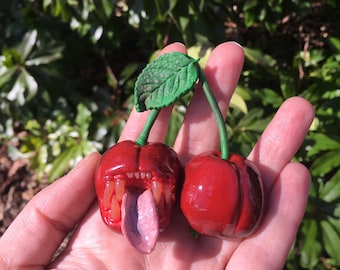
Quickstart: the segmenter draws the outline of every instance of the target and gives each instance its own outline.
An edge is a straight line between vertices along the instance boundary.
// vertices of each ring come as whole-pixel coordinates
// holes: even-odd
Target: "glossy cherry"
[[[123,141],[109,148],[104,154],[98,166],[95,181],[96,191],[100,206],[101,216],[106,224],[115,229],[122,230],[124,234],[132,244],[136,248],[145,253],[151,252],[155,244],[159,231],[163,230],[169,222],[175,203],[175,190],[178,178],[182,168],[177,156],[176,152],[166,145],[161,143],[152,143],[141,146],[132,141]],[[145,245],[141,242],[150,242]],[[142,239],[143,237],[150,240]]]
[[[221,159],[219,153],[211,153],[207,154],[202,154],[189,161],[185,168],[185,180],[181,196],[181,208],[187,220],[194,230],[203,234],[218,237],[244,237],[248,236],[256,230],[261,220],[264,210],[264,191],[262,181],[259,173],[255,166],[249,161],[238,155],[231,154],[228,160]]]

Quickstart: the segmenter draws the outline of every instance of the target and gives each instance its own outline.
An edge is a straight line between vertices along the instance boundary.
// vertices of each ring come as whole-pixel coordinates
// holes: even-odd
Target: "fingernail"
[[[238,46],[242,49],[243,49],[243,46],[237,42],[235,41],[231,41],[229,42],[233,43]]]

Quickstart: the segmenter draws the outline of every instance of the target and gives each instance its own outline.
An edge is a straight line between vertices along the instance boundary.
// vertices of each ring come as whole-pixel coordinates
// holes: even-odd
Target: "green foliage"
[[[155,55],[157,51],[170,42],[180,41],[186,44],[190,56],[201,59],[199,65],[204,66],[211,49],[222,41],[235,40],[243,45],[246,58],[240,82],[232,99],[226,122],[230,140],[230,151],[247,155],[281,103],[287,98],[297,95],[308,99],[314,106],[316,117],[303,145],[296,154],[295,159],[305,164],[311,170],[312,182],[306,215],[287,260],[286,269],[336,269],[340,267],[339,257],[340,229],[340,75],[340,11],[337,0],[314,1],[278,0],[263,1],[255,0],[227,1],[217,0],[209,1],[195,0],[191,1],[93,0],[45,0],[41,1],[23,0],[4,0],[0,7],[0,142],[9,145],[9,154],[14,158],[22,155],[30,158],[32,167],[41,178],[46,177],[51,181],[62,175],[90,151],[103,151],[117,141],[133,104],[133,89],[138,74]],[[190,94],[175,104],[169,127],[166,142],[172,144],[183,119]]]
[[[92,141],[88,139],[90,126],[92,120],[91,116],[91,112],[83,103],[79,103],[77,107],[77,114],[74,120],[69,118],[61,112],[56,112],[56,118],[47,120],[43,125],[34,119],[29,120],[25,125],[25,129],[29,131],[30,135],[22,138],[21,152],[31,156],[32,166],[38,169],[39,176],[42,177],[47,173],[49,181],[52,181],[59,177],[77,163],[83,157],[94,151],[97,151],[102,148],[101,142]]]
[[[146,66],[138,77],[135,85],[134,96],[136,110],[139,112],[152,109],[160,109],[172,104],[191,90],[192,90],[198,78],[198,72],[197,63],[199,59],[192,58],[186,54],[177,52],[168,53],[161,56]]]
[[[340,195],[339,191],[340,187],[340,171],[338,171],[336,175],[325,184],[321,181],[312,183],[310,197],[310,201],[306,212],[306,216],[300,229],[301,236],[298,245],[301,254],[300,263],[303,267],[310,269],[314,269],[317,265],[325,250],[329,256],[325,262],[329,268],[332,267],[338,267],[340,264],[339,250],[340,246],[340,225],[339,221],[340,217]]]

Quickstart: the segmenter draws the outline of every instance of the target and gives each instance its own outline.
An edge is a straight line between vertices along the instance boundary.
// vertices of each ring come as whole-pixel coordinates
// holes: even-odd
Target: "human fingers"
[[[253,150],[249,155],[248,159],[254,162],[257,166],[260,172],[265,187],[266,199],[266,205],[270,206],[271,202],[267,200],[267,196],[272,196],[272,188],[278,179],[279,175],[285,166],[289,163],[300,146],[306,134],[313,119],[314,114],[312,106],[305,100],[298,97],[288,99],[284,102],[258,141]],[[261,229],[266,229],[266,225],[261,222]],[[230,244],[226,241],[225,246],[230,246]],[[267,212],[265,209],[265,218],[267,218]]]
[[[194,155],[211,150],[215,150],[218,148],[219,138],[216,121],[209,105],[201,89],[196,89],[195,93],[186,113],[183,124],[180,130],[174,145],[175,150],[177,151],[183,164],[184,164]],[[212,52],[207,62],[204,72],[206,78],[211,88],[221,110],[224,116],[228,108],[229,102],[238,82],[239,77],[243,66],[244,55],[242,47],[234,42],[226,42],[216,47]]]
[[[280,173],[274,185],[269,198],[267,211],[260,230],[256,235],[241,242],[228,263],[226,269],[282,269],[287,258],[291,246],[295,238],[299,226],[304,214],[307,202],[310,183],[310,175],[306,167],[298,163],[288,163]]]
[[[267,191],[269,191],[274,182],[281,171],[291,160],[302,143],[314,117],[314,111],[310,103],[304,99],[299,97],[294,97],[287,100],[283,103],[270,123],[267,127],[250,154],[249,154],[248,159],[253,161],[261,172],[262,177]]]
[[[95,195],[93,183],[95,169],[100,157],[99,153],[93,153],[82,161],[68,174],[47,187],[36,195],[32,199],[9,227],[0,240],[0,267],[1,265],[1,257],[6,266],[0,269],[17,269],[21,267],[27,269],[48,264],[57,249],[69,231],[79,222],[95,199]]]
[[[138,112],[133,108],[125,127],[120,137],[119,141],[128,140],[132,140],[136,141],[140,133],[144,126],[149,113],[148,111],[144,112]],[[165,139],[169,118],[172,110],[172,106],[163,109],[158,116],[157,120],[153,126],[149,136],[148,141],[162,141]],[[175,52],[179,52],[186,53],[186,49],[184,45],[180,43],[174,43],[165,47],[159,54],[160,55],[167,53]]]

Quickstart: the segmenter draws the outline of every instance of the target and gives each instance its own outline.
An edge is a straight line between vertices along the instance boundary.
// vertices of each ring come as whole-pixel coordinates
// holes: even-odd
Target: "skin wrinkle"
[[[280,137],[283,135],[280,133],[273,133],[269,135],[271,136],[266,136],[266,140],[261,141],[262,147],[265,147],[263,148],[267,149],[266,154],[266,156],[262,155],[260,156],[259,161],[261,163],[267,163],[267,155],[270,156],[280,156],[285,149],[284,150],[284,146],[282,146],[280,142]]]
[[[67,179],[61,179],[53,183],[37,194],[32,199],[11,225],[6,232],[0,239],[1,244],[9,247],[1,254],[14,254],[17,252],[10,250],[13,245],[9,244],[13,241],[18,242],[17,249],[21,249],[26,250],[25,256],[16,256],[12,257],[12,261],[7,262],[10,267],[20,265],[25,261],[30,262],[39,247],[45,248],[40,252],[41,256],[33,261],[37,264],[38,262],[44,264],[48,263],[50,259],[41,262],[41,258],[52,257],[54,253],[68,232],[83,215],[87,209],[81,210],[87,205],[85,201],[94,200],[95,196],[92,185],[87,185],[84,181],[82,185],[78,185],[83,187],[75,191],[72,187],[80,181],[87,179],[90,181],[93,179],[90,175],[86,175],[86,171],[93,173],[96,164],[95,159],[99,157],[98,153],[89,155],[68,174]],[[75,207],[71,208],[69,206],[80,200],[76,196],[72,196],[73,193],[80,194],[88,194],[79,208]],[[56,200],[56,198],[63,198],[64,194],[70,194],[69,200]],[[56,225],[52,220],[60,220],[60,224]],[[53,195],[47,196],[45,195],[53,190]],[[65,213],[69,213],[69,218],[65,218]],[[81,211],[82,215],[80,217],[77,211]],[[44,242],[48,236],[48,244]],[[16,228],[26,228],[17,231]],[[27,242],[26,238],[33,239]],[[82,177],[85,172],[86,178]],[[69,212],[64,210],[70,208]],[[10,233],[13,234],[11,238]]]
[[[282,118],[280,122],[280,124],[276,125],[276,132],[271,132],[269,136],[266,136],[266,140],[263,141],[264,147],[266,150],[266,157],[269,156],[275,156],[275,155],[279,156],[286,153],[286,145],[281,144],[281,138],[284,137],[289,136],[289,135],[293,130],[296,131],[300,128],[294,123],[299,122],[300,122],[299,119],[302,115],[300,113],[288,114],[286,112],[286,117]]]
[[[154,263],[157,262],[162,263],[162,268],[157,267],[159,268],[157,269],[164,269],[164,263],[166,263],[166,260],[162,261],[168,254],[167,250],[164,247],[163,249],[164,245],[161,243],[157,243],[158,247],[158,249],[162,249],[163,250],[155,255],[153,254],[148,254],[143,256],[144,259],[143,264],[142,264],[140,269],[147,269],[151,270],[155,268],[151,267],[155,264],[157,265],[159,263]]]
[[[53,218],[49,217],[50,213],[44,209],[50,209],[50,206],[54,204],[55,203],[63,203],[61,202],[56,202],[49,200],[45,200],[41,201],[40,199],[37,204],[33,204],[33,209],[37,214],[42,216],[45,220],[49,221],[49,224],[53,225],[54,228],[62,233],[67,233],[69,230],[77,221],[72,214],[68,214],[63,211],[62,210],[59,214],[57,210],[57,215],[63,217],[63,221],[59,222]],[[69,182],[69,186],[66,186],[57,191],[59,195],[56,195],[56,197],[62,198],[63,194],[69,189],[73,189],[77,193],[84,193],[84,191],[75,184]],[[73,203],[73,201],[67,204],[70,205],[70,206],[78,202],[77,201],[76,199]],[[64,206],[67,207],[67,205]],[[47,213],[45,214],[42,213]]]
[[[37,207],[33,205],[33,209],[29,212],[29,216],[25,219],[21,220],[23,224],[21,225],[31,232],[26,233],[25,235],[21,235],[20,233],[16,236],[21,238],[23,237],[25,238],[27,234],[34,235],[36,239],[35,241],[40,241],[43,246],[45,234],[41,234],[40,228],[33,227],[31,224],[42,224],[45,222],[51,226],[59,233],[62,235],[66,234],[68,232],[68,228],[60,222],[52,220],[48,217]],[[9,265],[16,265],[24,267],[22,268],[28,267],[39,266],[31,263],[30,265],[26,264],[23,265],[19,262],[10,262]],[[35,251],[34,246],[32,247],[30,242],[23,240],[22,243],[25,243],[25,249],[33,252]],[[55,251],[55,250],[49,251],[51,257]],[[18,258],[23,259],[20,257],[15,257],[16,261]],[[55,230],[50,233],[55,234]]]
[[[277,262],[273,261],[270,256],[267,255],[263,256],[263,254],[268,254],[266,246],[266,242],[262,242],[261,245],[256,246],[254,249],[255,249],[258,256],[253,256],[256,257],[258,261],[260,258],[261,262],[260,265],[265,266],[260,269],[280,270],[276,267],[273,266],[275,266]],[[243,262],[243,268],[241,269],[254,269],[254,265],[252,260],[246,259]],[[226,270],[235,270],[235,268],[234,268],[227,263],[224,268]],[[242,255],[245,258],[249,258],[248,254],[246,253]]]
[[[60,264],[56,262],[52,262],[48,268],[49,269],[104,269],[109,269],[109,267],[99,260],[97,260],[97,254],[96,254],[92,252],[87,252],[87,250],[83,248],[73,248],[69,246],[68,246],[66,250],[64,252],[64,256],[65,254],[69,255],[65,257],[64,261]],[[85,262],[90,261],[95,262],[90,265]]]
[[[98,233],[104,233],[108,230],[112,240],[108,242],[106,237],[98,242],[92,233],[88,234],[88,229],[81,226],[78,228],[73,236],[73,239],[80,238],[85,239],[81,242],[75,241],[71,241],[68,245],[66,250],[50,265],[59,269],[121,269],[109,260],[105,262],[100,259],[103,253],[103,250],[112,250],[112,254],[114,254],[116,249],[112,249],[111,245],[115,238],[112,236],[116,235],[120,238],[123,238],[120,233],[110,229],[102,222],[100,214],[98,210],[98,205],[96,201],[89,211],[90,215],[86,216],[83,222],[87,223],[91,223],[91,220],[95,220],[95,225],[97,228]],[[141,256],[136,259],[132,254],[131,249],[127,250],[123,250],[122,254],[131,254],[132,259],[128,261],[129,265],[126,265],[126,269],[137,269],[135,270],[143,269],[143,262],[144,258]],[[94,262],[90,265],[86,264],[83,268],[78,268],[83,265],[79,263],[79,267],[74,267],[74,262],[79,259],[80,263],[82,262],[86,263],[87,259],[86,256],[94,258],[90,261]],[[86,252],[85,247],[90,247],[91,252]],[[126,246],[122,246],[118,244],[120,248],[126,248]]]
[[[303,190],[305,187],[304,183],[300,181],[296,181],[294,186],[290,185],[286,187],[285,196],[285,200],[288,201],[294,201],[294,200],[296,196],[296,190]],[[289,216],[290,212],[295,211],[296,211],[296,209],[295,205],[291,204],[286,204],[286,208],[281,208],[279,214],[281,214],[282,218],[282,220],[285,220],[287,216]],[[286,167],[287,169],[287,166],[292,167],[296,167],[301,166],[305,171],[304,173],[309,176],[309,183],[310,185],[311,179],[308,169],[299,163],[295,162],[290,162]],[[280,176],[283,178],[292,179],[296,178],[295,171],[285,169],[284,174],[286,174],[285,177]],[[299,227],[300,223],[298,220],[290,219],[290,223],[291,222],[293,227],[295,228]],[[308,191],[310,186],[309,184],[307,188]],[[306,205],[307,204],[307,200],[306,199],[305,204]]]
[[[64,220],[60,221],[53,219],[43,212],[46,204],[48,209],[48,205],[52,203],[44,200],[42,205],[32,205],[32,210],[28,213],[30,214],[27,219],[22,220],[24,226],[28,228],[36,229],[29,234],[33,235],[37,238],[41,238],[42,239],[37,241],[45,242],[44,241],[45,234],[41,234],[40,228],[36,228],[31,226],[31,224],[47,224],[51,234],[57,235],[55,233],[56,231],[59,236],[60,234],[60,239],[69,232],[69,228],[73,226],[77,222],[72,215],[67,216],[63,213],[63,219]],[[27,265],[27,264],[22,267],[31,267],[36,265]],[[56,250],[51,250],[51,257]],[[28,250],[32,250],[28,245],[27,248]],[[29,244],[29,242],[26,243]]]
[[[8,265],[6,260],[5,259],[4,257],[3,259],[1,252],[0,255],[0,266],[4,269],[9,269],[9,265]]]

